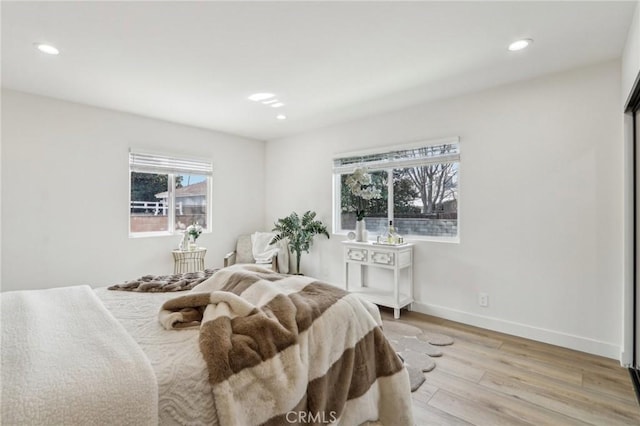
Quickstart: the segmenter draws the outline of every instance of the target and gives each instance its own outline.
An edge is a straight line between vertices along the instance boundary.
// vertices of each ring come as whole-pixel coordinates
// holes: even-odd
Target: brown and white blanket
[[[189,290],[193,289],[197,285],[211,277],[211,276],[220,269],[206,269],[203,271],[182,273],[166,275],[145,275],[135,280],[127,281],[125,283],[109,286],[108,290],[128,291],[137,292],[175,292]]]
[[[200,327],[200,348],[207,364],[213,396],[221,425],[240,425],[325,424],[355,425],[377,420],[384,425],[413,425],[408,373],[381,331],[378,307],[334,286],[319,282],[313,278],[279,274],[258,266],[238,266],[223,269],[185,295],[166,301],[158,317],[165,328],[172,329],[196,325]]]

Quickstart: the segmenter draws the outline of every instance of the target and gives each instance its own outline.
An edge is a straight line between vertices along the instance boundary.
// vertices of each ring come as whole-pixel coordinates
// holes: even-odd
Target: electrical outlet
[[[489,301],[489,297],[487,293],[478,293],[478,304],[482,307],[488,307]]]

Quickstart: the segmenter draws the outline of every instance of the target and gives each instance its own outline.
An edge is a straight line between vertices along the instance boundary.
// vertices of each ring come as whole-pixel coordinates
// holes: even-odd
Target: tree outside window
[[[457,143],[451,143],[397,150],[388,152],[343,158],[336,161],[338,168],[346,168],[352,165],[367,166],[377,187],[381,189],[382,195],[380,199],[370,200],[367,209],[367,230],[374,235],[385,232],[389,220],[393,220],[397,232],[406,236],[454,238],[458,236],[458,200],[459,154]],[[355,217],[352,211],[353,202],[344,182],[349,173],[340,172],[340,215],[335,217],[339,224],[336,231],[354,229],[355,225]],[[389,194],[392,194],[392,200],[389,204]]]

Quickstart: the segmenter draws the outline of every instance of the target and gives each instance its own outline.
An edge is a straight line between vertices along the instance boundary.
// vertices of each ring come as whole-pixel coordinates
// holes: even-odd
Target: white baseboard
[[[602,356],[618,360],[621,353],[621,347],[615,344],[584,337],[518,323],[497,318],[474,314],[445,307],[417,302],[413,302],[411,310],[418,312],[474,326],[525,338]]]
[[[623,350],[620,353],[620,362],[622,367],[628,368],[632,368],[632,357],[630,353]]]

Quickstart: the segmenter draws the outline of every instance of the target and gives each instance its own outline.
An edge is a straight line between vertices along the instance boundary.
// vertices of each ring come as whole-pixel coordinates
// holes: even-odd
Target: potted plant
[[[315,220],[316,212],[306,211],[301,219],[297,212],[293,212],[287,217],[278,219],[272,230],[278,233],[271,241],[271,245],[283,239],[288,239],[289,246],[291,250],[296,256],[296,265],[295,274],[300,276],[300,260],[302,251],[309,253],[309,250],[312,245],[314,236],[321,234],[330,237],[326,227],[321,221]]]
[[[377,199],[381,198],[381,190],[375,187],[373,183],[372,178],[365,167],[360,167],[355,169],[353,173],[346,178],[346,184],[355,200],[356,226],[356,241],[362,242],[366,240],[365,234],[366,226],[364,220],[366,212],[366,207],[371,199]]]
[[[194,224],[188,226],[185,230],[181,241],[179,245],[179,249],[183,251],[191,251],[195,250],[196,246],[196,241],[203,231],[203,227],[196,222],[192,223]]]

